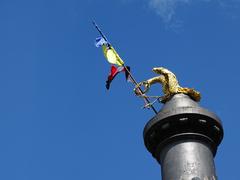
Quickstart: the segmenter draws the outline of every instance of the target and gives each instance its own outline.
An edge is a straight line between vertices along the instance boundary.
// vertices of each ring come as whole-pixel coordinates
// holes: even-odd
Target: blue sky
[[[144,147],[142,133],[145,124],[154,114],[149,110],[142,110],[143,101],[134,96],[131,84],[125,82],[123,73],[113,81],[110,91],[105,90],[105,81],[109,72],[110,66],[103,56],[101,50],[94,47],[94,41],[98,34],[92,25],[90,20],[95,19],[126,63],[131,67],[135,78],[139,81],[155,76],[151,69],[157,66],[163,66],[173,71],[177,76],[182,86],[194,87],[202,93],[202,100],[200,104],[214,112],[222,119],[225,131],[225,136],[215,159],[219,179],[237,180],[240,145],[239,138],[239,93],[240,89],[239,80],[240,36],[240,0],[140,0],[99,1],[89,0],[82,1],[72,0],[44,0],[38,1],[24,0],[20,1],[12,0],[1,0],[0,5],[0,114],[0,170],[0,179],[9,180],[57,180],[102,179],[106,180],[135,179],[160,179],[160,167]],[[161,87],[156,85],[149,94],[156,95],[161,95]],[[156,104],[157,109],[161,108],[161,104]]]

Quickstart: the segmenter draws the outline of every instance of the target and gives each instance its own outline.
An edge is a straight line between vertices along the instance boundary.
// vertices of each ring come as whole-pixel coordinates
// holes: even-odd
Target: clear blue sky
[[[105,82],[110,66],[103,56],[101,50],[94,47],[94,41],[98,34],[91,23],[92,18],[96,20],[126,63],[132,67],[132,71],[137,80],[144,80],[155,75],[151,70],[154,66],[164,66],[176,73],[182,86],[194,87],[202,93],[201,105],[213,111],[222,119],[225,131],[225,136],[215,160],[219,179],[235,180],[239,179],[240,144],[239,137],[239,96],[240,88],[239,81],[240,37],[240,0],[133,0],[103,1],[91,0],[43,0],[39,1],[25,0],[0,0],[0,160],[0,179],[5,180],[111,180],[133,179],[144,180],[148,179],[155,180],[160,179],[160,167],[144,147],[142,133],[145,124],[154,114],[149,110],[141,110],[143,102],[132,94],[132,85],[125,82],[123,73],[113,81],[110,91],[105,90]],[[155,86],[152,91],[153,95],[161,94],[161,87]],[[156,109],[161,107],[158,103]]]

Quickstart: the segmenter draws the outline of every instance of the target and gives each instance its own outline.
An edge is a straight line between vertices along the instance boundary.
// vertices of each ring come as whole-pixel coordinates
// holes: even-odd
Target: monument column
[[[213,113],[199,106],[199,104],[188,96],[184,94],[175,94],[170,100],[165,103],[159,113],[147,123],[144,129],[144,142],[147,149],[160,164],[161,168],[162,180],[216,180],[217,178],[214,162],[214,157],[216,154],[218,145],[221,143],[223,136],[223,128],[220,119]]]

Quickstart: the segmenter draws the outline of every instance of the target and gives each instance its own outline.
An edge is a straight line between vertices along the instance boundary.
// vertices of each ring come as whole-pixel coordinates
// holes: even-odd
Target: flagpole
[[[93,24],[104,40],[108,42],[110,44],[106,37],[100,29],[95,22],[96,21],[92,21]],[[123,65],[124,69],[127,71],[130,77],[135,85],[136,87],[138,84],[137,82],[131,73],[125,65],[124,63]],[[150,106],[156,115],[157,113],[157,111],[151,103],[150,101],[147,97],[143,96],[142,96]],[[138,89],[140,91],[141,95],[145,95],[144,94],[141,88],[139,86]]]
[[[106,37],[103,33],[95,22],[94,19],[92,22],[95,27],[100,34],[104,39],[104,40],[108,42],[107,38]]]

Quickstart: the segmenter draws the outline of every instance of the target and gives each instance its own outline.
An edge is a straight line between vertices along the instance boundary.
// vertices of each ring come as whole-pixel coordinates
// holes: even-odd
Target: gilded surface
[[[192,88],[181,87],[178,82],[177,78],[176,77],[172,72],[165,68],[161,67],[155,67],[157,68],[153,68],[153,72],[154,72],[160,75],[161,76],[154,77],[140,83],[135,87],[134,91],[137,96],[141,96],[141,95],[138,90],[138,86],[139,87],[143,85],[145,88],[146,89],[142,92],[145,93],[150,89],[151,85],[158,83],[159,83],[162,85],[162,89],[164,94],[161,98],[161,102],[164,103],[168,101],[173,95],[181,93],[185,94],[192,98],[195,101],[200,101],[201,97],[200,92],[197,91]]]

